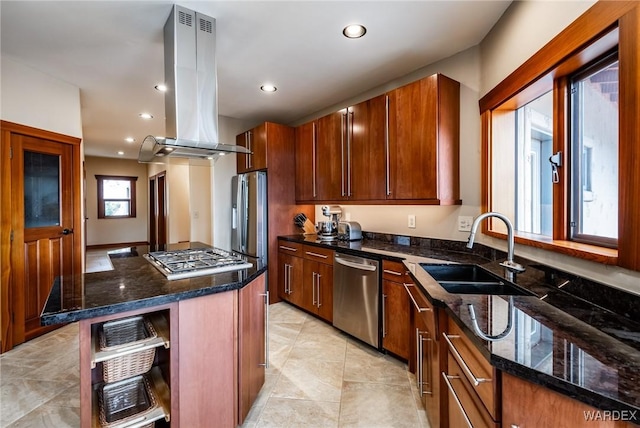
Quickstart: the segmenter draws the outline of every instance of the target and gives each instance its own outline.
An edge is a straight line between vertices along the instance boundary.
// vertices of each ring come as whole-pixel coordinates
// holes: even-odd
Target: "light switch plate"
[[[408,216],[408,228],[416,228],[416,216],[411,214],[409,215]]]
[[[471,216],[459,216],[458,219],[458,231],[471,231],[471,229],[473,222],[473,217]]]

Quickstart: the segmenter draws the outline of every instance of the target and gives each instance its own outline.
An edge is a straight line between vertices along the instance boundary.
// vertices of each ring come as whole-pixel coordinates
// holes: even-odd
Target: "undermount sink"
[[[533,293],[521,288],[499,276],[477,265],[465,264],[437,264],[421,263],[420,266],[431,276],[448,292],[454,294],[474,294],[497,295],[534,295]]]

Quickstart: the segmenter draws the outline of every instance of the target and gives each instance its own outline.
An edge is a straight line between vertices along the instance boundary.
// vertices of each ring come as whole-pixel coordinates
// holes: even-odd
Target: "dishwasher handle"
[[[368,271],[376,271],[377,267],[374,265],[370,265],[366,264],[356,263],[343,259],[339,258],[337,255],[334,257],[334,261],[345,266],[346,266],[357,269]]]

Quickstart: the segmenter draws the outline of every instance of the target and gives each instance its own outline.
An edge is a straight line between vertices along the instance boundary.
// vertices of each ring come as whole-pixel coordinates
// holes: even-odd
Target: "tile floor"
[[[370,428],[413,427],[428,427],[425,413],[418,400],[413,375],[407,372],[405,365],[366,346],[328,325],[285,303],[270,306],[270,367],[267,371],[266,383],[242,427],[366,427]],[[20,346],[0,356],[0,427],[54,427],[79,427],[78,347],[77,324],[71,324]]]
[[[85,273],[99,272],[112,270],[114,269],[107,252],[107,250],[88,250],[86,253],[86,258]]]

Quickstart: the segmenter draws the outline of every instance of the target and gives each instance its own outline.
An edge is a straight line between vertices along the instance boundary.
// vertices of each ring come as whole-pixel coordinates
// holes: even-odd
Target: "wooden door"
[[[409,360],[410,344],[410,311],[411,309],[406,291],[402,284],[386,280],[383,280],[383,306],[384,310],[383,315],[384,324],[383,337],[383,348],[406,360]]]
[[[317,313],[317,295],[316,284],[317,286],[316,276],[318,273],[318,267],[319,263],[315,261],[304,260],[303,265],[303,275],[301,287],[302,289],[302,298],[301,307],[306,310],[313,313]]]
[[[295,132],[295,197],[296,201],[312,201],[316,199],[317,193],[317,174],[316,165],[317,143],[316,122],[314,121],[296,127]]]
[[[250,160],[249,165],[249,169],[252,171],[259,170],[263,170],[267,168],[267,159],[269,124],[266,122],[249,131],[249,149],[253,152],[249,157]]]
[[[150,245],[153,251],[164,250],[167,244],[167,218],[166,177],[166,170],[155,175],[149,179],[149,239]]]
[[[436,163],[437,149],[436,133],[437,119],[437,97],[436,88],[437,76],[432,76],[396,89],[388,93],[389,99],[390,191],[389,199],[437,199],[437,167]]]
[[[72,175],[80,167],[74,168],[74,149],[72,145],[38,137],[14,133],[10,136],[13,154],[11,162],[12,178],[12,222],[13,238],[11,254],[13,305],[13,345],[29,340],[54,328],[40,326],[40,316],[56,277],[61,276],[70,277],[81,270],[79,248],[82,233],[79,227],[77,236],[74,231],[80,212],[74,212],[76,200],[79,209],[79,195],[80,177]]]
[[[347,178],[346,174],[347,170],[346,147],[347,143],[346,138],[346,112],[336,112],[317,119],[317,136],[316,169],[317,200],[324,201],[335,201],[347,199]]]
[[[349,152],[349,166],[348,191],[350,200],[382,200],[386,199],[387,156],[385,140],[386,134],[386,97],[382,95],[355,105],[349,108],[350,125],[348,130],[350,143]]]

